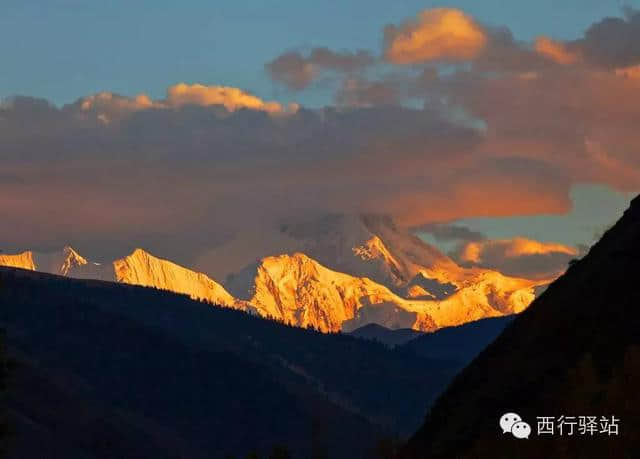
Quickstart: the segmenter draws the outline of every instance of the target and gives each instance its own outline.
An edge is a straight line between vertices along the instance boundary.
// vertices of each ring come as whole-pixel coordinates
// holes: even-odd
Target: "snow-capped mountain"
[[[60,251],[51,253],[38,253],[30,251],[26,251],[15,255],[4,255],[0,254],[0,265],[40,271],[66,276],[73,272],[79,271],[90,263],[71,248],[67,246]]]
[[[533,300],[541,281],[510,277],[493,270],[460,267],[450,258],[406,230],[399,228],[389,218],[339,215],[306,222],[285,224],[252,238],[247,232],[243,251],[240,238],[218,249],[217,254],[232,266],[245,266],[231,274],[228,269],[224,287],[208,275],[156,257],[140,249],[122,258],[103,265],[90,262],[68,247],[58,253],[44,254],[30,252],[0,256],[0,264],[80,278],[92,278],[148,286],[186,294],[194,298],[253,312],[298,326],[312,326],[323,331],[352,330],[372,322],[391,328],[410,328],[427,331],[480,319],[522,312]],[[250,251],[267,255],[246,260]],[[237,253],[240,260],[230,261],[232,253]],[[223,272],[220,265],[214,271]]]
[[[280,230],[300,243],[300,251],[332,269],[356,276],[367,277],[391,288],[405,287],[419,273],[431,269],[438,269],[450,272],[458,269],[457,265],[447,256],[409,232],[398,228],[391,218],[369,215],[365,216],[349,215],[331,215],[315,221],[294,224],[282,225]]]
[[[291,255],[282,255],[265,258],[258,263],[248,267],[228,282],[227,286],[231,292],[253,305],[262,316],[275,318],[294,325],[304,327],[310,326],[325,331],[340,331],[346,322],[355,323],[354,319],[362,308],[370,306],[378,311],[389,308],[394,312],[388,317],[379,319],[387,326],[394,328],[403,328],[413,326],[418,320],[418,313],[407,308],[407,302],[382,285],[364,277],[356,277],[329,269],[302,253],[295,253]],[[430,324],[430,329],[436,326],[425,316],[422,321]]]
[[[404,294],[401,290],[407,287],[419,273],[423,273],[419,280],[429,279],[436,298],[441,298],[453,290],[448,283],[450,277],[459,277],[461,269],[453,260],[406,230],[398,228],[389,217],[347,215],[328,215],[320,218],[246,229],[229,242],[202,253],[195,262],[195,268],[221,280],[266,257],[283,254],[303,253],[331,269],[358,277],[367,277],[390,288],[398,293]],[[446,284],[440,288],[436,284],[442,283]]]
[[[297,326],[312,326],[324,331],[353,330],[369,323],[376,323],[392,329],[409,328],[425,331],[432,331],[442,327],[456,325],[483,318],[512,314],[523,311],[533,299],[535,282],[522,279],[509,278],[495,272],[487,271],[478,272],[473,283],[463,286],[445,299],[440,300],[416,298],[403,298],[388,288],[365,277],[358,277],[332,270],[301,253],[264,258],[228,279],[226,286],[231,293],[254,306],[262,316],[275,318]]]
[[[141,249],[137,249],[129,255],[107,264],[101,264],[88,261],[70,247],[65,247],[62,251],[50,253],[41,253],[29,251],[14,255],[0,255],[0,265],[9,266],[61,275],[76,278],[104,280],[151,287],[186,294],[195,299],[205,300],[217,304],[230,307],[246,307],[241,302],[237,302],[222,286],[204,274],[193,271],[166,260],[155,257]]]

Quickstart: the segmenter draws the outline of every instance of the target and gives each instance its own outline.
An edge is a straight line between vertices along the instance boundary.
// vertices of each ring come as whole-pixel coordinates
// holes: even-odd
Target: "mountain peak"
[[[280,256],[288,257],[297,261],[303,262],[306,263],[317,263],[308,256],[302,252],[294,252],[293,254],[289,255],[282,255]]]
[[[170,261],[156,257],[143,249],[137,248],[129,255],[113,262],[113,267],[116,281],[126,283],[164,289],[188,295],[195,299],[204,299],[220,305],[232,307],[236,305],[236,300],[219,284],[204,274],[199,272],[193,271]]]
[[[302,252],[295,252],[291,254],[284,254],[271,256],[263,258],[258,264],[258,269],[263,269],[270,270],[275,269],[287,271],[291,271],[294,267],[297,272],[304,272],[308,273],[312,271],[317,271],[317,268],[320,264]]]
[[[0,265],[5,266],[24,269],[31,270],[36,270],[36,264],[35,266],[34,256],[32,251],[26,251],[16,254],[0,254]]]
[[[59,274],[67,276],[71,270],[77,267],[83,266],[87,264],[87,260],[76,252],[72,247],[67,245],[63,248],[61,256],[62,260],[61,262],[54,258],[58,257],[53,256],[53,264],[59,264]],[[53,266],[50,268],[54,268]]]
[[[231,291],[255,306],[262,316],[275,318],[302,327],[312,326],[323,331],[340,331],[344,323],[354,318],[358,309],[364,306],[386,304],[395,305],[395,310],[399,310],[404,302],[387,288],[364,277],[357,277],[341,272],[331,270],[302,252],[267,257],[248,267],[240,273],[227,285]],[[410,327],[414,324],[416,314],[407,312],[405,326]]]
[[[42,253],[30,251],[26,251],[16,254],[0,255],[0,265],[20,268],[29,270],[38,271],[67,276],[75,268],[83,266],[87,264],[87,260],[78,254],[74,249],[69,246],[65,246],[60,251]]]
[[[149,257],[158,258],[154,256],[149,252],[141,248],[136,248],[127,256],[132,257]]]

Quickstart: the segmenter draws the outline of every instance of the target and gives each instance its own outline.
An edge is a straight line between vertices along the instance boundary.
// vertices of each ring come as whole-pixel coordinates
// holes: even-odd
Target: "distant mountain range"
[[[226,276],[222,284],[204,274],[156,257],[141,249],[110,263],[101,264],[87,260],[69,246],[56,253],[37,253],[29,251],[14,255],[0,255],[0,265],[17,267],[76,278],[107,280],[168,290],[229,307],[247,311],[300,327],[312,327],[322,331],[353,330],[369,323],[375,323],[391,329],[408,328],[423,331],[431,331],[484,318],[514,314],[523,311],[534,298],[536,288],[549,282],[509,277],[492,270],[460,267],[450,258],[407,231],[399,229],[390,219],[367,216],[332,216],[302,224],[281,225],[277,236],[265,234],[257,253],[271,253]],[[238,246],[243,242],[239,240],[219,249],[220,253],[237,248],[240,259],[246,251]]]
[[[637,282],[640,271],[640,197],[637,197],[615,226],[607,231],[582,259],[572,264],[566,273],[553,283],[524,313],[517,316],[499,337],[459,374],[430,411],[423,426],[411,439],[402,453],[401,458],[532,458],[636,458],[640,450],[640,290]],[[527,440],[516,439],[511,432],[503,433],[498,421],[506,413],[515,413],[531,426],[531,434]]]

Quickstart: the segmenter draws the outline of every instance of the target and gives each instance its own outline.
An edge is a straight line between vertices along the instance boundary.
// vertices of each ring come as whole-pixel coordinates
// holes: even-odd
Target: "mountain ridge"
[[[489,451],[495,458],[566,458],[633,457],[640,448],[640,420],[637,415],[640,405],[637,388],[640,383],[640,309],[640,290],[637,286],[637,274],[640,270],[640,198],[636,197],[624,214],[581,259],[572,264],[564,275],[559,278],[522,314],[516,317],[500,336],[460,373],[431,409],[423,426],[414,434],[401,454],[401,458],[480,458]],[[537,417],[552,417],[556,422],[561,417],[596,416],[597,420],[614,415],[620,422],[619,434],[588,436],[537,435],[536,422]],[[532,435],[524,442],[503,434],[498,427],[499,417],[508,412],[515,412],[532,426]]]
[[[27,252],[13,256],[0,256],[0,264],[10,265],[79,278],[93,278],[142,285],[184,293],[194,298],[249,311],[302,327],[310,326],[323,331],[353,330],[368,323],[377,323],[388,328],[412,328],[423,332],[485,318],[518,313],[525,309],[535,296],[535,291],[543,282],[505,276],[498,272],[484,269],[460,267],[450,258],[412,234],[396,226],[391,219],[377,216],[352,216],[338,215],[299,224],[284,225],[279,229],[278,238],[288,238],[287,247],[291,250],[296,243],[300,250],[276,253],[258,259],[227,278],[223,285],[202,272],[187,268],[139,249],[110,263],[101,264],[89,262],[69,246],[54,254]]]

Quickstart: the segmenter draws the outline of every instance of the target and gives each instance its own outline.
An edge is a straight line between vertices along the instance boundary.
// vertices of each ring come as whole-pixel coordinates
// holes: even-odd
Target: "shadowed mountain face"
[[[619,222],[605,234],[583,259],[577,262],[505,330],[503,334],[463,371],[433,407],[424,425],[407,444],[402,456],[406,458],[568,458],[637,457],[640,450],[640,315],[640,288],[637,283],[640,270],[640,198],[636,198]],[[538,435],[537,417],[553,417],[557,420],[561,416],[597,416],[599,430],[602,416],[619,418],[619,435],[596,434],[592,436],[577,434],[560,436],[556,426],[555,435]],[[519,440],[509,433],[503,434],[498,424],[500,416],[513,411],[532,426],[529,440]]]
[[[415,353],[424,357],[459,362],[463,368],[494,340],[499,336],[506,326],[514,320],[515,315],[509,316],[484,319],[458,326],[444,328],[432,333],[420,335],[402,345],[401,350]]]
[[[350,335],[362,339],[376,341],[390,347],[399,346],[411,341],[424,334],[423,333],[412,329],[389,329],[374,323],[371,323],[349,332]],[[435,334],[439,332],[434,332]]]
[[[484,319],[453,327],[447,327],[431,333],[424,333],[411,329],[389,329],[376,324],[369,324],[349,332],[350,335],[363,339],[377,341],[391,347],[396,347],[404,352],[408,352],[432,359],[437,359],[459,363],[463,368],[501,333],[507,325],[514,320],[515,315]]]
[[[170,292],[109,282],[71,279],[12,268],[0,268],[0,327],[5,328],[8,352],[19,363],[11,374],[8,404],[13,433],[11,458],[63,457],[68,458],[178,458],[218,458],[230,453],[242,458],[253,448],[263,453],[276,444],[283,444],[298,457],[308,457],[319,444],[333,457],[362,457],[382,433],[410,433],[419,425],[426,408],[453,377],[454,365],[388,349],[381,345],[338,334],[329,335],[282,325],[229,308],[217,308]]]

